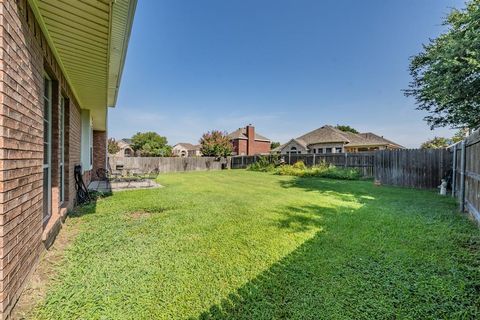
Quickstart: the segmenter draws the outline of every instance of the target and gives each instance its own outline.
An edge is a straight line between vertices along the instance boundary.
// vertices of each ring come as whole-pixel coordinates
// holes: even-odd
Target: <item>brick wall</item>
[[[106,169],[106,163],[107,151],[106,146],[107,136],[106,131],[101,131],[93,130],[93,161],[92,180],[98,179],[97,170],[100,168]]]
[[[271,149],[270,148],[270,142],[254,140],[253,146],[250,147],[250,154],[248,152],[248,140],[242,139],[237,139],[232,141],[233,148],[233,152],[237,155],[247,155],[264,154],[269,153]]]
[[[80,161],[80,109],[42,33],[26,0],[2,0],[0,4],[0,318],[6,318],[17,299],[44,246],[41,239],[48,240],[60,226],[59,222],[68,207],[72,207],[75,196],[73,177],[73,166]],[[53,78],[52,129],[52,205],[52,216],[45,227],[42,222],[43,186],[42,164],[43,160],[43,76],[45,70]],[[66,143],[65,158],[66,168],[65,172],[66,180],[65,203],[60,208],[59,199],[59,150],[58,146],[59,136],[59,98],[61,94],[67,98],[65,135]]]
[[[263,154],[270,153],[271,148],[270,147],[270,142],[265,141],[261,141],[255,140],[254,143],[253,147],[251,147],[251,152],[252,155],[259,154]]]

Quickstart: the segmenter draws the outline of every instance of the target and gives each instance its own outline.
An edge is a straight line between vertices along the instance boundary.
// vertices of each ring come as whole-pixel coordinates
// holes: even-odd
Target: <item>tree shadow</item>
[[[277,211],[284,216],[277,223],[278,229],[288,229],[294,232],[302,232],[314,228],[318,230],[313,236],[287,255],[231,294],[199,315],[197,319],[381,319],[412,318],[456,318],[461,308],[464,318],[474,318],[479,311],[474,298],[478,293],[473,281],[465,285],[464,279],[448,271],[449,264],[442,265],[430,256],[430,248],[423,243],[408,242],[402,233],[390,226],[373,225],[368,222],[362,223],[364,215],[375,222],[375,212],[381,212],[383,204],[376,199],[380,195],[364,183],[353,184],[348,182],[298,178],[281,182],[284,188],[302,188],[309,192],[317,192],[334,196],[347,201],[344,206],[330,207],[314,204],[296,207],[287,206]],[[349,206],[348,201],[362,203],[355,209]],[[473,269],[468,274],[472,279],[479,275]],[[390,231],[398,232],[389,236]]]

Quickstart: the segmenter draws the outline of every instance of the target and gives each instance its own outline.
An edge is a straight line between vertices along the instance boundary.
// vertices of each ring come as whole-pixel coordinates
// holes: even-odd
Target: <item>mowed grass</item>
[[[235,171],[201,172],[161,175],[158,179],[165,188],[120,192],[82,209],[68,223],[79,223],[81,230],[59,267],[58,279],[50,286],[47,297],[34,312],[34,317],[41,319],[398,319],[471,319],[480,317],[480,231],[473,223],[456,212],[456,206],[451,198],[439,196],[432,192],[389,187],[376,187],[370,181],[343,181],[313,178],[297,178],[239,170]]]

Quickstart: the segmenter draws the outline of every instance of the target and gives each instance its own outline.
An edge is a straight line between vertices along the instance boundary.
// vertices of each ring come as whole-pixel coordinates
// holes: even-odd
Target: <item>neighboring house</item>
[[[248,155],[265,154],[269,154],[271,150],[270,146],[271,144],[271,140],[261,135],[256,133],[254,126],[250,125],[239,129],[227,135],[230,140],[231,140],[233,148],[233,155]]]
[[[35,267],[42,251],[52,243],[68,210],[73,208],[76,199],[74,167],[81,164],[83,177],[86,182],[96,178],[95,171],[106,167],[107,109],[115,105],[136,3],[136,0],[96,1],[23,0],[1,0],[0,5],[0,102],[0,146],[1,150],[0,201],[0,319],[7,319],[26,283],[28,276]]]
[[[174,156],[183,157],[192,157],[201,156],[200,145],[195,145],[188,143],[179,143],[172,147],[172,152]]]
[[[131,157],[135,156],[135,153],[131,145],[131,139],[122,139],[118,141],[117,141],[120,151],[115,154],[114,155],[114,156],[123,157]]]
[[[376,150],[397,149],[403,149],[404,147],[382,137],[370,132],[357,134],[349,132],[342,131],[332,126],[326,125],[292,140],[274,149],[272,152],[284,154],[299,154],[314,153],[319,154],[351,152],[349,153],[372,151]]]

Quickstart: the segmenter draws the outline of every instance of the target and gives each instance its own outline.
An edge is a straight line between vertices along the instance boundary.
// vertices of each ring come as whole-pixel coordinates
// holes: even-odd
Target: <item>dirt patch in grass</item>
[[[156,214],[160,214],[170,209],[155,206],[147,209],[143,209],[135,211],[129,213],[129,217],[134,220],[143,219],[148,218]]]
[[[130,217],[135,220],[140,219],[147,218],[151,216],[152,214],[151,212],[141,211],[135,211],[130,214]]]
[[[76,219],[67,219],[66,223],[64,223],[61,230],[57,236],[54,243],[49,249],[44,251],[36,268],[29,278],[25,288],[12,312],[11,319],[28,319],[32,317],[32,312],[37,305],[45,299],[48,286],[57,275],[57,268],[63,263],[64,253],[70,246],[78,234],[80,229],[80,222]]]

